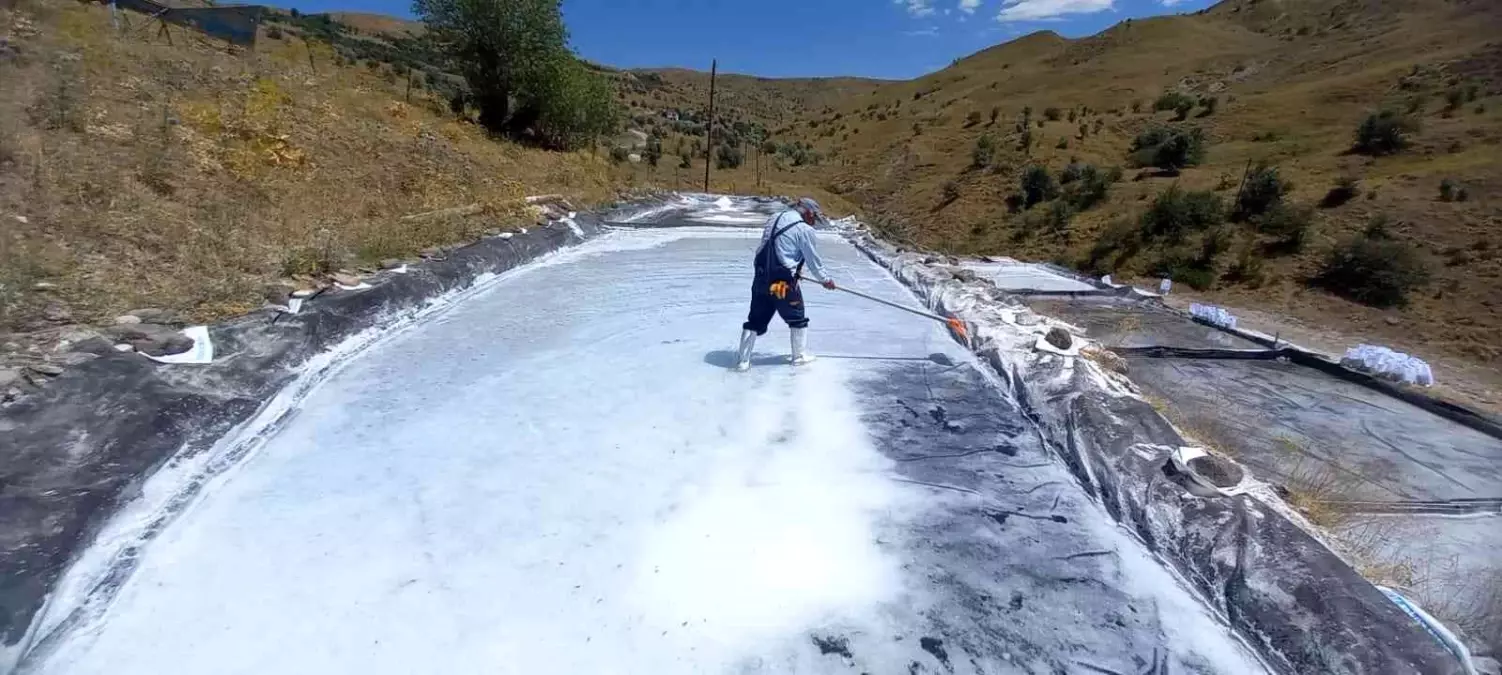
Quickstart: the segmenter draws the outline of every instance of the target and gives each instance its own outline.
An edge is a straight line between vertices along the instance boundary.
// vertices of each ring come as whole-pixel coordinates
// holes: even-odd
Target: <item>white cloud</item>
[[[938,32],[937,28],[931,27],[921,29],[905,31],[902,33],[907,36],[936,36]]]
[[[1002,22],[1048,20],[1071,14],[1087,14],[1113,9],[1113,0],[1004,0],[1004,7],[997,16],[997,20]]]
[[[1183,3],[1186,0],[1160,0],[1160,4],[1166,7],[1172,7]]]
[[[894,4],[905,6],[909,14],[916,17],[925,17],[934,14],[935,10],[932,4],[932,0],[893,0]]]
[[[981,0],[959,0],[958,9],[966,14],[973,14],[981,4]],[[1176,2],[1181,0],[1172,0]]]

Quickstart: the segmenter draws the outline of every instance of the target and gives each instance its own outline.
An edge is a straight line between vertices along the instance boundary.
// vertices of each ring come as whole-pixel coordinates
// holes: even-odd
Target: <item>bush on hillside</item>
[[[1080,166],[1075,177],[1064,190],[1065,201],[1069,203],[1077,210],[1082,211],[1087,210],[1105,201],[1109,194],[1111,182],[1109,173],[1101,171],[1094,166],[1088,164],[1082,165],[1070,164],[1071,167]]]
[[[1338,180],[1335,186],[1331,187],[1319,204],[1321,208],[1336,208],[1346,203],[1360,195],[1359,181],[1353,176],[1345,176]]]
[[[1069,140],[1066,138],[1060,138],[1054,147],[1057,149],[1068,149],[1069,145]]]
[[[1186,120],[1195,107],[1195,104],[1193,100],[1185,100],[1178,105],[1175,109],[1175,121],[1181,121]]]
[[[1227,270],[1224,276],[1224,280],[1251,288],[1258,288],[1265,282],[1264,259],[1259,255],[1257,247],[1250,241],[1240,248],[1235,260]]]
[[[981,123],[984,119],[982,113],[979,111],[971,111],[966,118],[966,127],[972,127]]]
[[[1171,242],[1181,241],[1189,232],[1202,231],[1224,220],[1224,210],[1220,197],[1212,191],[1185,191],[1174,185],[1158,195],[1149,208],[1142,216],[1140,222],[1144,235],[1149,239],[1165,239]]]
[[[1410,293],[1428,282],[1430,274],[1427,266],[1413,247],[1395,240],[1359,235],[1345,240],[1328,252],[1313,282],[1331,292],[1361,303],[1376,307],[1404,306]]]
[[[1181,92],[1173,91],[1162,93],[1155,101],[1153,107],[1155,111],[1168,111],[1172,110],[1177,111],[1186,104],[1192,109],[1196,103],[1196,99],[1189,95]],[[1139,108],[1134,102],[1134,112]]]
[[[587,146],[594,138],[612,133],[618,128],[620,109],[610,95],[611,84],[604,76],[590,70],[580,61],[571,57],[554,61],[548,81],[533,88],[537,97],[530,109],[521,109],[512,121],[530,116],[532,137],[546,147],[559,150],[572,150]]]
[[[941,189],[942,199],[942,204],[946,205],[955,201],[961,196],[960,186],[955,180],[950,180],[945,182]]]
[[[1020,181],[1020,185],[1024,208],[1030,208],[1036,204],[1056,198],[1059,194],[1059,186],[1044,166],[1033,165],[1025,168]]]
[[[1058,121],[1061,117],[1062,113],[1060,109],[1056,107],[1046,107],[1043,113],[1045,118],[1049,121]]]
[[[1389,110],[1385,110],[1380,112],[1369,114],[1357,128],[1353,150],[1358,153],[1377,156],[1397,153],[1409,145],[1408,135],[1418,130],[1418,123],[1413,119]]]
[[[626,162],[629,160],[629,149],[622,147],[612,147],[609,153],[609,156],[612,162],[618,164]]]
[[[663,152],[661,137],[654,135],[649,137],[643,157],[652,167],[657,167],[662,156]]]
[[[1261,215],[1282,204],[1284,195],[1292,189],[1291,183],[1281,178],[1277,167],[1259,163],[1247,173],[1233,206],[1231,221],[1242,222]]]
[[[989,119],[989,123],[994,125],[999,117],[1000,111],[1000,106],[993,106],[990,110]]]
[[[995,140],[988,134],[983,134],[977,141],[975,147],[972,152],[972,166],[975,168],[984,168],[990,166],[994,160],[996,149],[997,149]]]
[[[1464,202],[1468,200],[1468,191],[1451,178],[1443,178],[1439,186],[1439,193],[1441,201],[1450,202]]]
[[[716,168],[721,170],[738,168],[744,162],[744,155],[740,149],[727,144],[718,145],[716,163]]]
[[[1152,166],[1175,174],[1183,168],[1201,163],[1205,155],[1205,141],[1203,131],[1198,128],[1184,129],[1172,127],[1160,126],[1144,131],[1135,138],[1131,147],[1129,156],[1137,166]]]
[[[1137,223],[1124,219],[1114,221],[1103,229],[1089,251],[1078,263],[1084,271],[1094,274],[1114,273],[1121,263],[1135,255],[1142,245],[1141,231]]]
[[[1280,253],[1295,253],[1303,250],[1308,241],[1311,231],[1313,219],[1312,209],[1305,207],[1299,207],[1281,203],[1253,219],[1252,223],[1258,231],[1277,238],[1270,250]]]
[[[1203,97],[1199,100],[1199,104],[1203,109],[1199,116],[1204,117],[1212,115],[1218,110],[1219,98],[1216,96],[1210,96],[1208,97]]]

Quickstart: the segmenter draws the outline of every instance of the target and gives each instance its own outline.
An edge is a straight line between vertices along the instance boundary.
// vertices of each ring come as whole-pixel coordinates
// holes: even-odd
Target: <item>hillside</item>
[[[64,0],[24,0],[0,12],[0,189],[0,330],[7,345],[0,357],[0,374],[15,375],[9,366],[45,358],[39,347],[89,334],[82,326],[108,324],[132,308],[164,309],[181,321],[210,321],[285,299],[290,289],[316,287],[343,270],[347,278],[395,259],[415,258],[421,250],[470,241],[486,232],[530,225],[537,216],[519,201],[526,195],[563,193],[581,207],[615,198],[627,177],[602,154],[547,152],[491,138],[475,124],[450,112],[448,99],[415,70],[410,81],[400,64],[354,59],[321,40],[303,40],[296,25],[264,23],[255,50],[245,51],[173,25],[163,37],[145,16],[125,12],[118,32],[107,7]],[[461,215],[404,220],[407,215],[473,205]]]
[[[1292,320],[1410,351],[1437,362],[1441,378],[1462,372],[1485,383],[1469,394],[1496,407],[1502,352],[1493,335],[1502,327],[1502,241],[1502,101],[1498,97],[1502,74],[1502,8],[1492,2],[1428,0],[1325,0],[1297,2],[1229,0],[1196,15],[1126,21],[1090,38],[1071,40],[1045,31],[991,48],[918,80],[847,90],[836,101],[805,106],[811,115],[773,132],[774,144],[807,144],[822,160],[813,165],[774,167],[768,174],[779,183],[824,188],[872,214],[892,235],[946,251],[1050,260],[1122,278],[1172,275],[1193,296],[1281,315]],[[1429,276],[1397,306],[1379,308],[1348,299],[1352,289],[1311,284],[1333,246],[1369,230],[1382,255],[1395,248],[1412,251]],[[1098,204],[1065,207],[1070,193],[1025,209],[1016,201],[1025,167],[1044,166],[1056,180],[1070,163],[1123,171]],[[1172,187],[1217,194],[1222,214],[1173,241],[1145,236],[1139,220],[1157,196]],[[1177,173],[1132,165],[1129,156],[1134,138],[1153,127],[1203,130],[1204,160]],[[1262,215],[1230,222],[1240,187],[1256,164],[1271,166],[1287,191],[1276,222]],[[1352,152],[1355,132],[1368,113],[1394,109],[1413,121],[1407,147],[1386,156]],[[1187,118],[1153,108],[1160,96],[1176,91],[1188,99]],[[975,150],[983,135],[993,139],[992,156],[977,164]]]

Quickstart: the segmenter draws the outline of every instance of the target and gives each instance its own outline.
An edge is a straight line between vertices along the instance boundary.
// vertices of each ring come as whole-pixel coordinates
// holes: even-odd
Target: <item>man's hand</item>
[[[836,290],[837,286],[835,282],[831,279],[827,279],[821,283],[823,287],[829,290]]]

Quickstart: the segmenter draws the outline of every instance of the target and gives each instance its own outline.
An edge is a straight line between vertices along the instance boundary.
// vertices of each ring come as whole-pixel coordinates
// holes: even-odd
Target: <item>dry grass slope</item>
[[[37,329],[48,305],[63,304],[77,322],[102,321],[136,306],[167,307],[196,320],[210,320],[258,307],[268,292],[284,292],[290,276],[375,265],[381,259],[411,256],[422,248],[471,240],[488,229],[515,227],[527,215],[516,200],[527,194],[563,192],[585,203],[612,198],[623,177],[601,156],[544,152],[493,140],[420,88],[410,94],[388,66],[338,64],[326,43],[262,36],[254,53],[240,53],[190,31],[173,29],[171,43],[155,37],[144,16],[127,15],[135,29],[117,33],[106,8],[63,0],[24,0],[16,7],[0,10],[1,77],[7,94],[0,103],[0,257],[3,328]],[[479,216],[403,223],[401,215],[475,203],[486,207]],[[35,291],[36,283],[56,284],[55,290]]]

